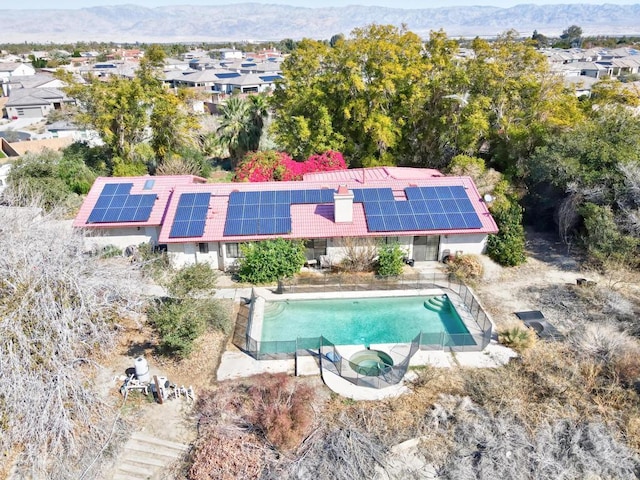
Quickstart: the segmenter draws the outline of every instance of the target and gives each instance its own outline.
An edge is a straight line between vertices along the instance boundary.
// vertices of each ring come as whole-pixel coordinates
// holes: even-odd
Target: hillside
[[[450,36],[493,36],[511,28],[528,35],[535,29],[546,35],[556,35],[571,24],[581,25],[585,34],[640,34],[640,5],[520,5],[509,8],[474,6],[418,9],[397,9],[378,7],[352,6],[337,8],[304,8],[288,6],[245,3],[236,5],[210,6],[173,6],[148,8],[132,5],[109,6],[78,9],[58,9],[36,10],[0,9],[3,26],[0,32],[0,42],[59,42],[85,40],[103,41],[154,42],[210,41],[225,40],[278,40],[284,38],[298,39],[304,36],[312,38],[325,39],[336,33],[347,33],[356,27],[374,23],[401,25],[406,24],[409,29],[425,37],[432,30],[444,29]]]

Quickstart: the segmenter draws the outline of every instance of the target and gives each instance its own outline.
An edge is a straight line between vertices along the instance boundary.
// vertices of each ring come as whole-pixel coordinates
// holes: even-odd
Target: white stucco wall
[[[474,254],[478,255],[484,253],[486,247],[487,235],[485,234],[475,234],[473,235],[445,235],[441,236],[439,257],[441,261],[445,251],[449,250],[450,254],[456,254],[461,252],[463,254]]]
[[[171,262],[174,267],[179,268],[197,263],[209,263],[213,269],[219,269],[219,244],[215,242],[208,243],[209,253],[200,253],[199,243],[171,244],[167,244],[167,252]]]
[[[88,250],[96,248],[101,248],[109,245],[113,245],[121,249],[125,248],[132,245],[136,246],[142,243],[150,243],[156,246],[159,233],[157,227],[130,227],[124,228],[103,229],[99,231],[94,231],[90,229],[86,229],[85,246]]]

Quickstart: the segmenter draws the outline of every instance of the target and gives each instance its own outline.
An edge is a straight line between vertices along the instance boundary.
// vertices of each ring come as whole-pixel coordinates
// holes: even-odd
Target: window
[[[388,244],[392,244],[399,243],[399,237],[395,236],[391,237],[383,237],[383,243]]]
[[[240,258],[240,253],[239,244],[237,243],[227,243],[226,245],[225,243],[226,253],[226,257],[229,258]]]
[[[199,243],[199,253],[204,254],[208,254],[209,252],[209,244],[207,243]]]
[[[150,190],[153,188],[155,181],[156,180],[146,180],[144,185],[143,190]]]
[[[305,255],[307,260],[317,259],[322,255],[327,255],[327,239],[313,239],[305,241]]]

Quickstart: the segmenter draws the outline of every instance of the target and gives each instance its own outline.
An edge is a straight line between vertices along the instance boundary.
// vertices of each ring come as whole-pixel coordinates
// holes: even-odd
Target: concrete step
[[[132,464],[140,466],[145,466],[149,468],[164,467],[167,465],[167,459],[172,458],[163,456],[159,458],[155,456],[151,456],[150,454],[132,450],[126,450],[121,460],[123,463]]]
[[[181,443],[171,441],[152,436],[141,432],[134,432],[131,437],[132,439],[154,445],[159,446],[171,448],[179,450],[187,450],[188,446]]]
[[[143,479],[147,479],[151,477],[156,470],[157,466],[152,468],[129,464],[130,463],[121,463],[118,467],[117,474],[125,475],[129,475],[129,478]]]
[[[168,466],[183,455],[189,448],[190,446],[179,443],[159,438],[140,432],[134,432],[126,444],[116,471],[112,480],[148,480],[156,477]]]
[[[132,474],[126,473],[120,473],[118,472],[113,475],[112,480],[149,480],[149,475],[141,476],[137,476]]]

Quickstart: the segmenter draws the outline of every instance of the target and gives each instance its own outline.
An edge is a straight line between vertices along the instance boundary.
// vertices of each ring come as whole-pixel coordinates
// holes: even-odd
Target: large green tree
[[[197,121],[187,113],[184,103],[184,97],[165,88],[159,78],[161,72],[160,68],[164,63],[164,51],[160,46],[153,45],[148,48],[133,79],[113,75],[106,80],[95,77],[89,78],[87,83],[76,82],[70,75],[60,74],[68,84],[67,93],[78,100],[81,107],[76,119],[80,123],[95,129],[110,150],[118,170],[127,173],[144,173],[146,164],[154,165],[185,145],[188,141],[190,131],[197,126]]]

